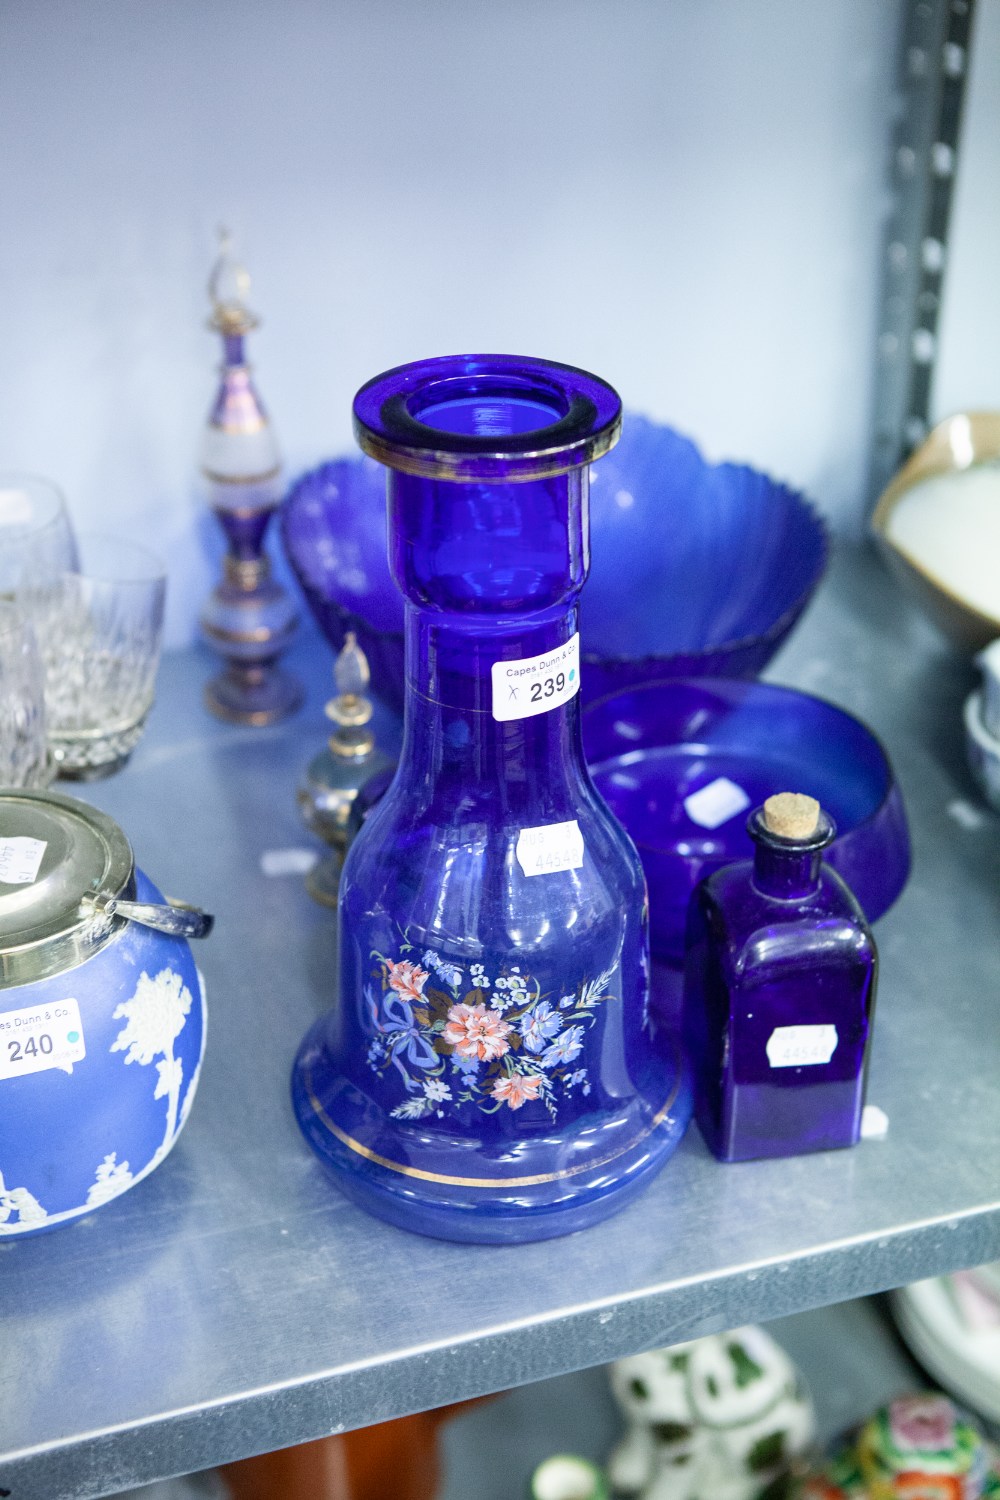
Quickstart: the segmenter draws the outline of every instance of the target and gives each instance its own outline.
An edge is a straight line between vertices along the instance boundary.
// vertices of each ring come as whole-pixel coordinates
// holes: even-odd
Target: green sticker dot
[[[575,678],[576,672],[575,674],[575,669],[571,669],[569,673],[569,681],[572,682]]]
[[[76,1031],[71,1031],[67,1036],[68,1043],[75,1043],[79,1041],[79,1033]]]

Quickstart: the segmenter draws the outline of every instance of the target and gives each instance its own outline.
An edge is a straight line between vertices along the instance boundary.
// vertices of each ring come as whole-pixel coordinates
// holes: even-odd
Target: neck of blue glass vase
[[[575,603],[516,618],[448,615],[406,604],[406,656],[407,692],[402,760],[408,776],[434,784],[441,778],[461,777],[496,796],[498,802],[525,812],[558,794],[558,783],[574,783],[584,771],[578,694],[560,707],[524,718],[497,719],[494,714],[494,662],[507,663],[537,657],[563,646],[577,632],[578,610]],[[514,689],[525,697],[528,691],[513,675],[508,682],[501,666],[500,700]]]
[[[495,479],[463,483],[391,473],[389,483],[390,553],[394,578],[406,598],[407,698],[403,758],[408,783],[433,787],[442,777],[466,785],[472,798],[484,794],[524,816],[543,803],[553,816],[561,801],[558,786],[578,786],[584,771],[578,696],[550,710],[532,713],[531,687],[513,664],[559,652],[578,630],[577,598],[587,573],[587,471],[580,469],[534,481],[518,482]]]

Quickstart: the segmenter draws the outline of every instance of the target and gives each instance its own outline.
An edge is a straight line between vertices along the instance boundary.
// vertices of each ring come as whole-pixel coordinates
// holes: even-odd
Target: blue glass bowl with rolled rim
[[[350,848],[340,884],[340,1003],[309,1030],[293,1067],[293,1105],[305,1136],[346,1194],[376,1215],[414,1231],[457,1241],[512,1242],[546,1238],[583,1228],[629,1203],[673,1152],[691,1116],[691,1088],[674,1042],[650,1016],[646,888],[635,848],[594,788],[582,755],[577,598],[588,568],[587,497],[590,464],[613,444],[621,421],[619,397],[602,380],[564,365],[510,356],[461,356],[406,365],[369,381],[355,399],[355,428],[362,447],[388,467],[389,564],[405,599],[407,687],[403,749],[395,777]]]
[[[833,818],[839,831],[823,857],[856,895],[869,922],[876,922],[898,899],[910,874],[910,841],[903,799],[886,750],[866,724],[836,705],[793,688],[759,681],[687,678],[640,684],[588,705],[582,719],[583,744],[595,783],[637,844],[650,892],[652,954],[677,966],[683,961],[689,899],[700,881],[726,865],[752,857],[754,846],[746,825],[747,810],[788,787],[815,797]]]
[[[668,426],[626,412],[619,444],[593,469],[590,494],[591,570],[582,594],[583,695],[586,702],[646,680],[683,676],[754,677],[764,668],[799,619],[825,571],[828,549],[824,522],[800,492],[745,464],[707,462],[693,442]],[[392,582],[386,555],[385,481],[383,468],[369,457],[336,458],[302,476],[291,489],[280,514],[283,544],[310,608],[327,638],[339,650],[347,630],[354,630],[370,662],[374,687],[390,706],[401,708],[404,694],[402,597]]]

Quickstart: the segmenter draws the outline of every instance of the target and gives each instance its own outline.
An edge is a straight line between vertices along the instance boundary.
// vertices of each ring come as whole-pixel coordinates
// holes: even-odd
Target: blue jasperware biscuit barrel
[[[169,904],[135,864],[128,839],[112,818],[74,799],[46,792],[0,792],[0,1237],[35,1234],[93,1211],[147,1176],[169,1153],[188,1115],[197,1085],[206,1034],[202,983],[186,938],[207,935],[212,919],[193,909]]]

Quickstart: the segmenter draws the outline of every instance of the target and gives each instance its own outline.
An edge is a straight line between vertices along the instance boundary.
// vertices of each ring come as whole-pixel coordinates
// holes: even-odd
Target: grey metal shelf
[[[914,828],[915,870],[906,893],[878,928],[883,965],[869,1098],[890,1115],[889,1137],[838,1154],[721,1168],[693,1132],[641,1201],[607,1224],[563,1240],[516,1248],[459,1247],[413,1237],[372,1220],[340,1197],[300,1138],[288,1101],[288,1069],[302,1031],[333,996],[334,948],[331,916],[310,901],[298,876],[268,878],[260,867],[264,851],[307,845],[291,795],[299,768],[320,743],[330,655],[316,642],[301,647],[299,668],[310,676],[309,705],[289,727],[250,732],[212,723],[199,705],[208,660],[195,651],[166,659],[150,731],[125,773],[86,792],[129,830],[140,862],[168,892],[216,909],[217,933],[199,951],[210,994],[209,1046],[199,1096],[184,1136],[168,1162],[141,1185],[83,1222],[0,1250],[0,1484],[17,1500],[88,1500],[143,1482],[606,1361],[636,1349],[815,1307],[1000,1256],[1000,823],[977,804],[961,763],[959,708],[971,674],[908,608],[869,554],[840,552],[816,603],[770,675],[828,696],[861,714],[890,746]]]

